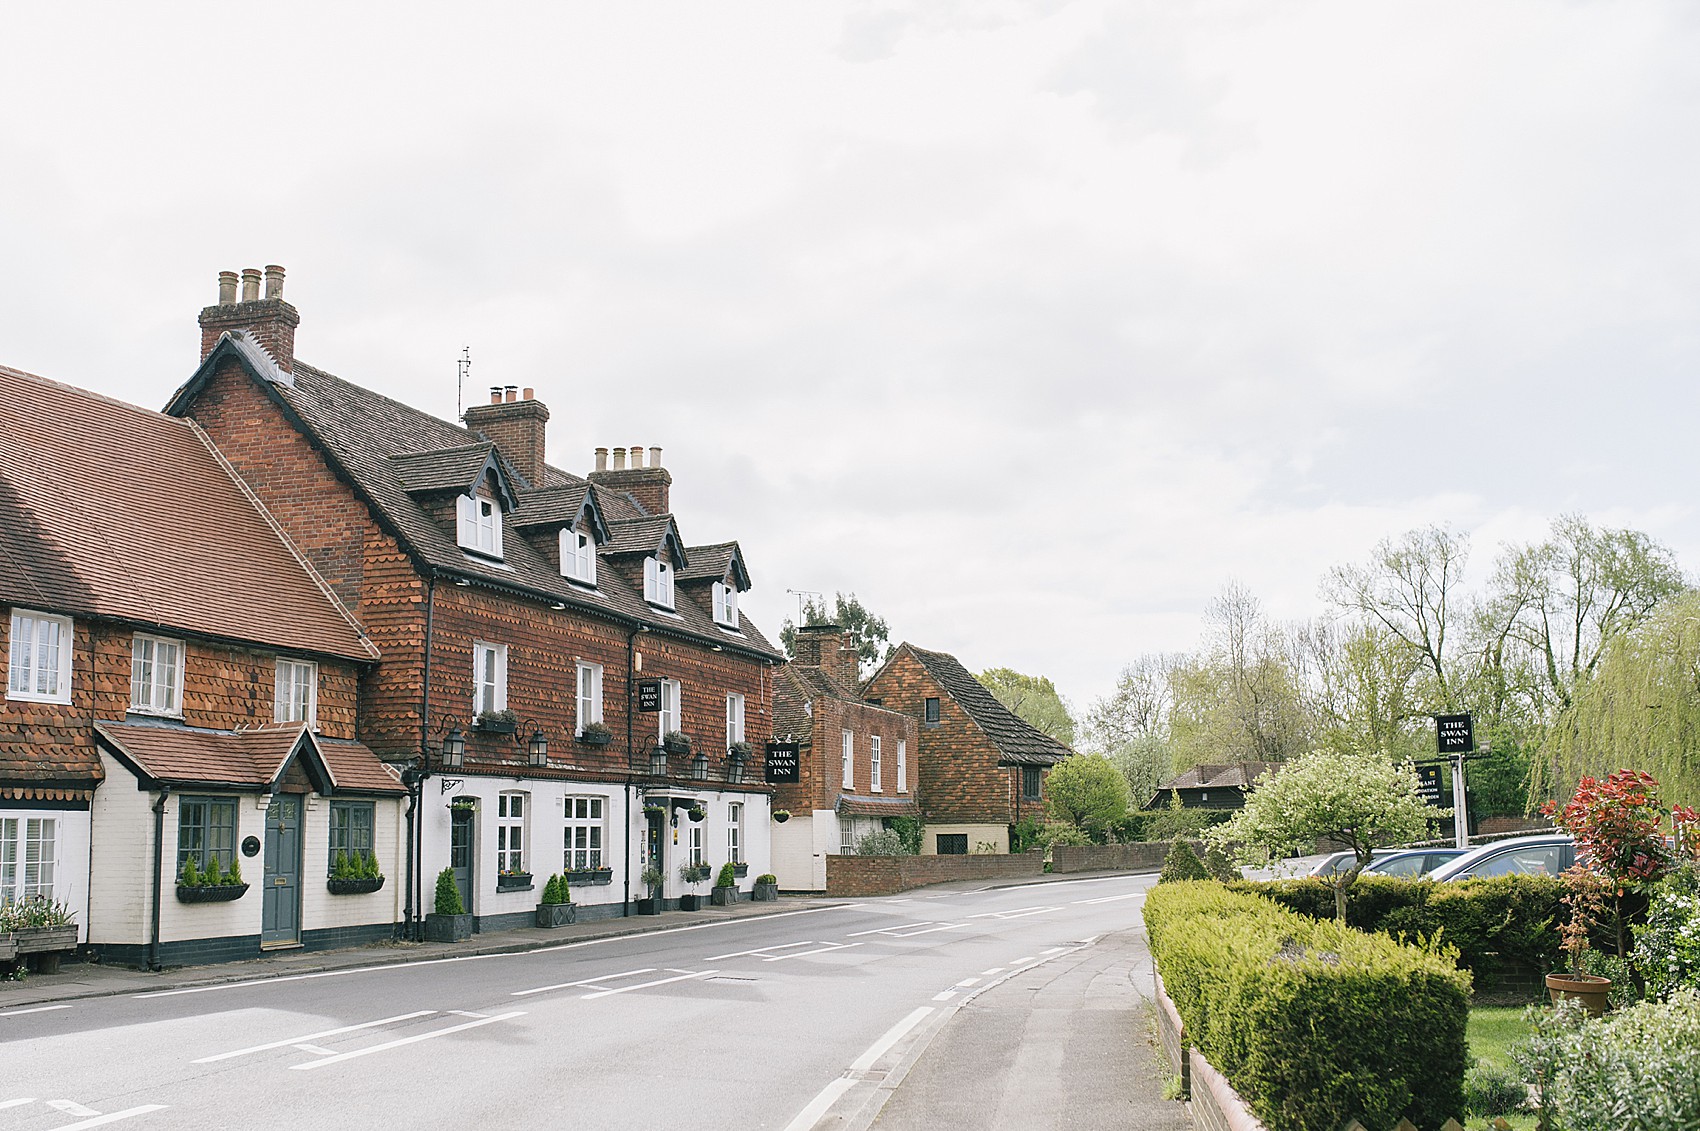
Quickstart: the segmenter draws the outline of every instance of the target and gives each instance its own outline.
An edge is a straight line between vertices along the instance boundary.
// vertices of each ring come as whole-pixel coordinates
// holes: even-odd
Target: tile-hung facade
[[[858,654],[842,629],[832,624],[798,627],[793,661],[781,669],[775,688],[775,735],[799,743],[799,781],[775,786],[774,807],[791,812],[790,820],[773,828],[773,872],[785,890],[825,890],[827,855],[852,854],[862,836],[886,828],[893,818],[919,818],[917,720],[900,712],[864,703],[858,688]]]
[[[920,801],[926,827],[922,850],[927,853],[1009,852],[1011,827],[1026,816],[1043,817],[1045,777],[1049,769],[1072,751],[1007,710],[956,658],[903,643],[863,688],[864,699],[911,716],[919,723]]]
[[[0,662],[6,666],[0,710],[0,902],[42,895],[75,911],[81,941],[108,959],[154,965],[253,955],[267,947],[321,946],[391,935],[399,906],[396,889],[333,898],[326,885],[336,843],[371,854],[379,871],[391,877],[402,862],[400,779],[356,740],[357,685],[379,652],[192,424],[19,372],[0,367]],[[238,870],[246,886],[225,884],[205,902],[177,885],[186,861],[198,872]],[[359,824],[353,840],[338,831],[338,820]]]
[[[760,755],[770,734],[775,651],[737,607],[750,579],[737,543],[688,546],[669,508],[670,477],[656,448],[597,449],[595,468],[582,478],[549,465],[544,457],[545,404],[514,388],[497,389],[455,425],[300,362],[293,353],[298,312],[282,299],[282,270],[271,268],[261,297],[258,272],[221,277],[219,303],[201,312],[203,363],[167,409],[201,426],[380,647],[384,661],[359,683],[358,737],[387,760],[406,765],[413,798],[403,835],[410,848],[402,917],[410,924],[430,908],[436,874],[448,867],[481,926],[518,924],[531,916],[547,876],[566,869],[580,918],[625,914],[646,894],[640,876],[651,866],[665,876],[662,899],[709,889],[680,879],[681,863],[745,864],[744,890],[768,865],[770,804]],[[662,739],[673,732],[689,738],[689,752],[663,752]],[[455,740],[465,742],[462,765],[445,764]]]

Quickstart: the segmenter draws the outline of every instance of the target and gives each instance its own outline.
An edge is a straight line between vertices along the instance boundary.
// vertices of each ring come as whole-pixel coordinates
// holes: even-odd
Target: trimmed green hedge
[[[1472,973],[1476,990],[1487,991],[1539,980],[1539,976],[1561,966],[1558,928],[1566,919],[1562,881],[1554,877],[1516,875],[1444,883],[1362,875],[1347,891],[1347,923],[1355,928],[1428,943],[1438,934],[1441,943],[1458,948],[1458,964]],[[1288,909],[1318,920],[1334,918],[1332,888],[1323,880],[1306,878],[1266,882],[1243,881],[1229,885],[1232,890],[1265,895]]]
[[[1372,1127],[1392,1126],[1401,1116],[1430,1128],[1461,1112],[1469,977],[1443,955],[1298,914],[1250,894],[1234,892],[1214,881],[1159,884],[1147,897],[1144,914],[1152,955],[1186,1028],[1188,1038],[1232,1084],[1269,1131],[1333,1131],[1353,1117]]]

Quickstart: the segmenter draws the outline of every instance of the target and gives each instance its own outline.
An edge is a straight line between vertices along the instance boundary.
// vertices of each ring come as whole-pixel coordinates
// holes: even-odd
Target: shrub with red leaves
[[[1542,809],[1575,839],[1580,854],[1586,857],[1590,868],[1612,880],[1619,887],[1655,881],[1670,869],[1673,858],[1661,831],[1664,812],[1658,796],[1658,782],[1647,772],[1624,769],[1611,774],[1604,782],[1584,776],[1571,800],[1560,811],[1551,801]]]

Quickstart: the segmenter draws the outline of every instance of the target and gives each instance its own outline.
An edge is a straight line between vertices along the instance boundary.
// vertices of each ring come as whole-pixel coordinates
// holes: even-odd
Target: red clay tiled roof
[[[0,556],[0,604],[123,620],[160,628],[364,661],[376,660],[378,653],[216,455],[194,424],[0,366]]]
[[[99,759],[92,745],[78,745],[66,743],[34,743],[0,742],[0,780],[7,784],[0,786],[0,796],[26,800],[18,791],[80,789],[91,788],[102,780],[104,775]]]
[[[300,723],[236,732],[212,731],[186,727],[96,722],[95,729],[106,749],[148,782],[269,791],[297,755],[308,760],[309,775],[328,792],[403,794],[394,770],[382,763],[371,750],[359,743],[321,740]]]
[[[999,765],[1051,766],[1071,755],[1070,749],[1026,722],[1005,707],[954,657],[946,653],[924,650],[905,642],[899,650],[908,650],[942,688],[969,716],[999,750]]]
[[[920,817],[920,810],[917,802],[912,796],[890,797],[875,797],[864,795],[841,794],[835,808],[840,815],[888,818],[899,817]]]

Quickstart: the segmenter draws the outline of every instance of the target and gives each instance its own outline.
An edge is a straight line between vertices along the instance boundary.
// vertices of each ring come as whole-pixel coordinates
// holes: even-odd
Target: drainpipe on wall
[[[622,917],[629,917],[631,913],[631,875],[633,854],[630,850],[630,837],[634,787],[632,763],[635,707],[636,700],[635,679],[635,639],[648,630],[641,624],[628,634],[627,641],[628,654],[626,728],[627,770],[625,788],[625,827],[627,831],[627,843],[623,883]],[[640,836],[639,847],[640,853],[647,845],[647,824],[644,833]]]
[[[151,925],[146,967],[149,971],[159,971],[161,967],[157,959],[160,931],[163,848],[163,812],[172,787],[163,783],[158,800],[153,805],[154,823],[153,880]]]
[[[419,804],[425,781],[430,777],[430,704],[434,626],[434,593],[437,576],[434,571],[427,580],[427,600],[420,717],[420,772],[409,813],[408,878],[406,933],[409,939],[418,941],[423,913],[423,819]]]

